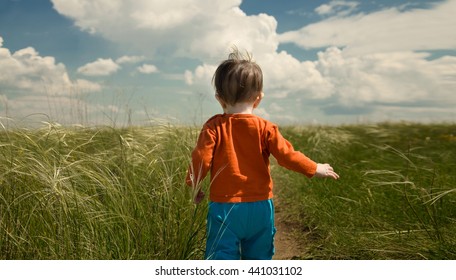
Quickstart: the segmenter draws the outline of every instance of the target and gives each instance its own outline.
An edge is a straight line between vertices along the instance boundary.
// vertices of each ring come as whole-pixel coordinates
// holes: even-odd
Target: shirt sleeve
[[[198,138],[196,146],[192,152],[191,157],[191,163],[188,169],[186,179],[186,184],[190,186],[196,187],[206,176],[211,166],[213,154],[214,149],[216,141],[216,137],[215,132],[205,125],[201,131]]]
[[[277,126],[273,125],[268,134],[268,141],[269,149],[271,153],[276,159],[279,165],[293,171],[301,173],[305,175],[310,178],[314,176],[316,172],[317,163],[312,160],[299,151],[295,151],[291,143],[284,138],[279,131]]]

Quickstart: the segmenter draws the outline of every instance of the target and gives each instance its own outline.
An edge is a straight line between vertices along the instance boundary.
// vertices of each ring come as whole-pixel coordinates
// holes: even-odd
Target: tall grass
[[[206,202],[197,206],[192,203],[192,193],[184,183],[191,150],[195,143],[198,129],[165,125],[120,128],[108,127],[64,127],[54,123],[45,123],[39,128],[28,129],[19,127],[13,128],[13,121],[8,120],[9,128],[0,130],[0,259],[199,259],[203,258],[205,228]],[[283,134],[299,149],[317,162],[330,162],[342,177],[337,181],[326,179],[310,179],[272,164],[271,168],[280,209],[290,227],[305,245],[301,258],[310,259],[456,259],[456,125],[381,124],[376,125],[327,127],[296,127],[282,128]]]
[[[42,128],[29,130],[21,128],[3,130],[0,134],[0,259],[197,259],[202,257],[204,233],[205,205],[195,206],[192,202],[191,193],[183,180],[188,165],[189,147],[193,146],[196,135],[192,129],[160,125],[138,128],[132,127],[115,129],[111,127],[85,128],[70,128],[47,122]]]
[[[456,156],[456,125],[380,124],[368,126],[322,127],[292,128],[286,129],[284,134],[294,142],[297,147],[319,162],[330,162],[341,176],[340,180],[336,181],[316,179],[307,180],[296,174],[275,170],[276,184],[287,208],[289,221],[294,224],[307,248],[301,258],[323,259],[456,259]]]

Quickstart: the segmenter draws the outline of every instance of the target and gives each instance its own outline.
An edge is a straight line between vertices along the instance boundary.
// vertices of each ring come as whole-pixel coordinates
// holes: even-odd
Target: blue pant
[[[274,235],[276,231],[274,224],[274,206],[272,200],[263,200],[265,201],[236,203],[222,203],[210,202],[207,221],[207,234],[206,253],[205,258],[215,260],[246,259],[255,260],[266,260],[271,259],[274,254]]]

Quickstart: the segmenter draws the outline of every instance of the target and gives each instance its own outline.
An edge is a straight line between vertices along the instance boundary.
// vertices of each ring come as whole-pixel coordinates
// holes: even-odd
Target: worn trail
[[[275,254],[273,258],[275,260],[282,260],[301,259],[302,253],[303,255],[302,241],[297,239],[295,234],[293,234],[293,229],[290,224],[286,222],[286,218],[285,214],[282,210],[280,203],[275,199],[276,208],[275,217],[275,226],[277,230],[275,237]]]

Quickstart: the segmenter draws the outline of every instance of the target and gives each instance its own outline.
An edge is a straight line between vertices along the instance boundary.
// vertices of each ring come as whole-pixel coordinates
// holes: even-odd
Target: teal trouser
[[[262,260],[266,260],[271,259],[274,254],[274,235],[276,231],[274,224],[274,206],[271,199],[257,202],[229,203],[222,203],[210,202],[207,221],[207,228],[206,259],[219,260],[239,259]]]

